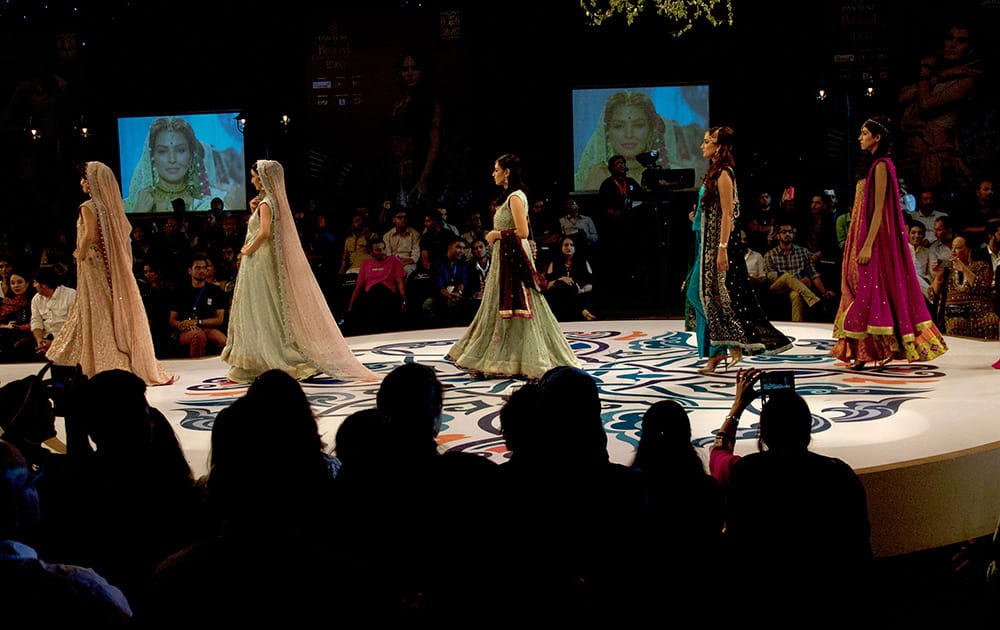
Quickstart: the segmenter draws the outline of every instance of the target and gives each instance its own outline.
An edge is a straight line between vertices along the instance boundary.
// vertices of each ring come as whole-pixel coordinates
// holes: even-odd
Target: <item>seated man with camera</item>
[[[813,416],[805,400],[794,391],[794,373],[748,369],[738,371],[735,398],[710,450],[710,471],[728,492],[725,538],[733,562],[724,571],[737,583],[757,592],[740,594],[755,602],[779,592],[782,597],[820,592],[850,584],[852,595],[838,613],[850,615],[866,604],[864,599],[871,574],[873,558],[865,489],[855,471],[842,460],[809,451]],[[762,398],[758,429],[752,425],[739,434],[740,416],[757,396]],[[757,437],[757,452],[741,456],[733,454],[738,438]],[[768,580],[759,580],[766,563]]]

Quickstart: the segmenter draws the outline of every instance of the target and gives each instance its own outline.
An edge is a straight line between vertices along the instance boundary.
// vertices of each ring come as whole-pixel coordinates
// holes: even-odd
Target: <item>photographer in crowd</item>
[[[102,371],[87,379],[80,369],[45,365],[38,374],[0,387],[4,409],[15,409],[12,419],[2,418],[4,440],[13,443],[41,475],[37,491],[45,508],[38,543],[39,554],[52,561],[90,567],[123,592],[134,610],[141,608],[146,579],[159,561],[194,540],[203,521],[201,495],[172,426],[161,412],[148,404],[144,380],[130,372],[116,369]],[[47,449],[40,442],[54,436],[57,416],[65,421],[66,446],[64,454]]]
[[[865,489],[855,471],[843,461],[810,451],[812,416],[806,401],[795,392],[792,378],[776,379],[761,369],[748,369],[737,372],[735,400],[711,447],[710,471],[727,489],[725,546],[732,563],[726,570],[734,583],[760,590],[747,596],[746,601],[763,601],[769,594],[782,593],[781,597],[800,595],[807,599],[810,592],[824,592],[850,584],[852,596],[837,614],[854,615],[864,608],[873,559]],[[757,452],[741,457],[734,454],[740,416],[758,396],[762,397],[759,425],[744,431],[740,438],[757,437]],[[767,580],[760,580],[766,565]],[[756,383],[765,385],[755,390]]]

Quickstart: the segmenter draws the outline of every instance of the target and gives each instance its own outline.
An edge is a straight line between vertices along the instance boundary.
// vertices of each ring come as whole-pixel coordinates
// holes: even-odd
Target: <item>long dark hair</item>
[[[710,159],[709,166],[705,174],[703,181],[707,192],[715,192],[717,188],[717,181],[723,170],[734,170],[735,164],[733,154],[734,130],[727,126],[715,126],[708,130],[709,137],[714,137],[718,147],[717,153]]]
[[[501,191],[497,199],[498,205],[502,205],[510,195],[517,190],[521,190],[526,196],[530,193],[522,177],[521,164],[520,158],[516,154],[506,153],[497,158],[496,163],[503,169],[509,169],[508,183],[506,188]]]

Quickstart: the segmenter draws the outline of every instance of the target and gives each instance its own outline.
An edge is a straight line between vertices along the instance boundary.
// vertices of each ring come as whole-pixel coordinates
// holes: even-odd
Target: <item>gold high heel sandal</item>
[[[742,349],[740,348],[733,348],[729,354],[729,358],[727,364],[727,368],[733,366],[737,364],[742,360],[743,356]]]
[[[729,356],[724,353],[711,356],[705,366],[696,369],[700,374],[710,374],[715,373],[717,367],[721,362],[723,366],[723,371],[727,371],[728,367],[728,362]]]

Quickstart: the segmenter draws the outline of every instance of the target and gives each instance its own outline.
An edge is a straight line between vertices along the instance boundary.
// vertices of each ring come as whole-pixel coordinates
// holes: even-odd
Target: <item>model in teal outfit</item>
[[[709,358],[702,372],[712,372],[728,355],[730,363],[735,364],[745,355],[776,354],[791,348],[791,341],[772,325],[758,302],[749,279],[742,245],[735,224],[738,213],[736,188],[731,149],[732,130],[727,127],[716,127],[706,132],[702,146],[703,154],[710,162],[692,220],[696,246],[695,260],[686,282],[686,297],[695,314],[695,328],[699,356]],[[725,204],[722,197],[725,189]]]

